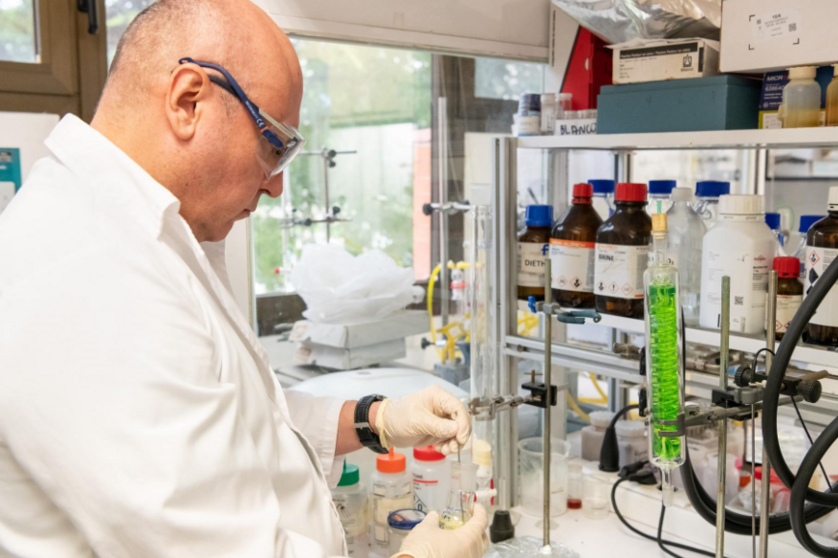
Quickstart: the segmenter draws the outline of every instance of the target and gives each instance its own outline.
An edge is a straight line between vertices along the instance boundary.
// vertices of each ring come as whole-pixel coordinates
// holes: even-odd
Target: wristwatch
[[[381,445],[380,437],[371,430],[369,420],[369,414],[371,406],[374,402],[379,402],[385,400],[384,396],[375,394],[363,397],[358,402],[355,409],[354,418],[354,427],[360,442],[366,447],[379,454],[385,454],[389,451]]]

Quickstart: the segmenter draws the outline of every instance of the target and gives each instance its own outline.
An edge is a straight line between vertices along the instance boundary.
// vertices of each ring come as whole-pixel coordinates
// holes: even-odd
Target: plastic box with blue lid
[[[598,98],[598,116],[597,129],[599,134],[705,131],[716,130],[753,129],[758,128],[758,115],[762,80],[732,76],[714,76],[694,79],[664,81],[603,87]]]

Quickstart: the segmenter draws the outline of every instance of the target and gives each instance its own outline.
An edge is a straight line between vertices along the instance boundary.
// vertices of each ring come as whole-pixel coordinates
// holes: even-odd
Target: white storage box
[[[613,84],[625,84],[713,76],[719,74],[719,42],[703,39],[683,39],[677,40],[635,41],[611,47],[613,51]]]
[[[427,332],[429,328],[429,319],[426,312],[415,310],[401,310],[383,319],[363,323],[349,324],[336,324],[316,323],[305,320],[296,322],[289,338],[290,341],[303,342],[341,348],[355,348],[408,337]]]
[[[303,365],[314,365],[337,370],[349,370],[366,367],[399,359],[406,357],[406,348],[404,338],[352,348],[341,348],[324,345],[312,344],[306,342],[298,343],[294,354],[294,364]]]
[[[838,2],[833,0],[724,0],[722,8],[721,55],[721,72],[764,72],[808,65],[817,66],[829,64],[838,61],[838,43],[835,39],[835,23],[838,19]]]

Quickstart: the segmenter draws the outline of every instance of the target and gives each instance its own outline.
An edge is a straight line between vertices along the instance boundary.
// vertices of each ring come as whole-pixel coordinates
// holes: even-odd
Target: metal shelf
[[[823,127],[819,128],[762,130],[738,130],[691,132],[650,133],[628,134],[604,134],[581,136],[530,136],[518,138],[518,147],[529,149],[589,150],[612,151],[671,150],[726,149],[744,150],[749,149],[788,149],[826,147],[838,147],[838,127]]]

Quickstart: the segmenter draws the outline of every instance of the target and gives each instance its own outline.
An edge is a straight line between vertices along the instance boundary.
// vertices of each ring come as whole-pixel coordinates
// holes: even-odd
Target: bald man
[[[283,170],[304,143],[296,129],[303,87],[299,63],[290,42],[265,13],[245,0],[160,0],[136,18],[120,42],[110,76],[91,127],[71,115],[61,121],[46,142],[52,156],[37,162],[23,188],[0,218],[0,556],[113,558],[256,557],[310,558],[347,555],[346,543],[328,487],[339,479],[343,454],[367,446],[375,451],[434,444],[443,454],[458,450],[470,435],[469,417],[461,402],[438,387],[393,401],[372,394],[356,402],[282,393],[262,348],[229,293],[222,242],[235,222],[254,212],[261,195],[280,196]],[[477,558],[486,550],[486,513],[477,505],[473,520],[457,531],[442,531],[433,512],[405,541],[398,556],[421,558]]]

